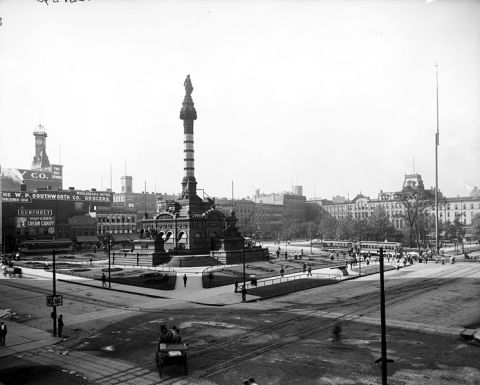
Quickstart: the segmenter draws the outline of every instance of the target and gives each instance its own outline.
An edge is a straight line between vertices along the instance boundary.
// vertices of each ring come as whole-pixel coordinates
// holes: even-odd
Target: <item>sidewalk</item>
[[[147,297],[179,300],[199,304],[213,306],[222,306],[242,303],[241,293],[234,293],[234,285],[221,286],[207,289],[202,287],[202,275],[195,272],[193,273],[187,273],[187,284],[185,288],[182,279],[184,272],[193,268],[182,268],[177,270],[178,273],[175,290],[158,290],[150,288],[115,283],[111,282],[111,289],[103,288],[101,281],[87,278],[63,274],[57,272],[56,277],[58,281],[86,286],[95,287],[105,290],[112,290],[127,293],[147,296]],[[23,268],[24,273],[24,277],[33,277],[41,279],[52,279],[52,273],[41,269],[37,269]],[[246,301],[250,302],[261,298],[247,294]]]
[[[0,348],[0,358],[36,349],[42,347],[52,345],[61,341],[59,337],[54,337],[49,333],[40,329],[34,328],[21,323],[4,321],[8,328],[8,332],[6,338],[6,345],[4,348]]]
[[[119,384],[117,383],[152,385],[159,382],[158,373],[150,371],[123,360],[100,357],[81,351],[70,351],[57,344],[63,340],[42,330],[14,322],[7,322],[8,330],[6,341],[6,347],[0,349],[0,360],[5,357],[12,356],[30,361],[35,365],[56,366],[61,367],[63,371],[68,371],[74,374],[79,373],[84,377],[95,383],[110,384]]]

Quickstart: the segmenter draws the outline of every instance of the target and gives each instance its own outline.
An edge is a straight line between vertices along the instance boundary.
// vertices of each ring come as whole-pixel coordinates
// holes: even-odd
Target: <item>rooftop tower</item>
[[[47,134],[44,127],[40,123],[36,128],[33,134],[35,138],[35,155],[33,159],[32,166],[32,170],[46,170],[50,171],[51,166],[46,152],[46,140]]]

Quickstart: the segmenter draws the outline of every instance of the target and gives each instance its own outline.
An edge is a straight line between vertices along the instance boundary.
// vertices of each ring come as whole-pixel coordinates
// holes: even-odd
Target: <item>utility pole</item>
[[[242,247],[243,273],[243,277],[242,296],[242,301],[245,302],[246,300],[246,284],[245,265],[245,244],[243,243]]]
[[[438,201],[438,157],[439,135],[439,107],[438,84],[438,65],[439,64],[435,63],[436,71],[436,124],[435,147],[435,237],[436,235],[435,241],[435,245],[436,253],[439,254],[439,224]]]
[[[385,309],[385,304],[384,281],[384,263],[383,248],[380,248],[380,299],[381,321],[381,357],[382,379],[382,385],[387,385],[387,360],[386,337],[386,332]]]
[[[52,270],[53,290],[53,298],[56,298],[56,264],[55,253],[55,249],[53,249],[52,252],[52,264],[53,272]],[[54,303],[52,312],[53,326],[53,336],[57,336],[57,315],[55,302],[52,303]]]
[[[108,234],[107,238],[108,256],[108,286],[110,290],[111,288],[111,244],[112,246],[111,234]]]

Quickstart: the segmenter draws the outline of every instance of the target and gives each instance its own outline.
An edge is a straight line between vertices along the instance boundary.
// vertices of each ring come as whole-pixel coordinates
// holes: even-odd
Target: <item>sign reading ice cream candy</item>
[[[52,216],[31,216],[27,217],[17,217],[16,220],[16,227],[18,228],[31,227],[51,227],[55,226],[55,218]]]

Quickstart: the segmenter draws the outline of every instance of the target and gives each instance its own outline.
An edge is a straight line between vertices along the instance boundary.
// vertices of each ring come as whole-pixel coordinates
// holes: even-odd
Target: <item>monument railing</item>
[[[342,276],[337,274],[313,273],[309,275],[308,273],[304,273],[298,274],[288,276],[271,278],[269,279],[263,279],[259,281],[254,285],[250,282],[246,282],[246,290],[253,288],[261,287],[298,280],[301,279],[323,279],[335,281],[342,279]]]

